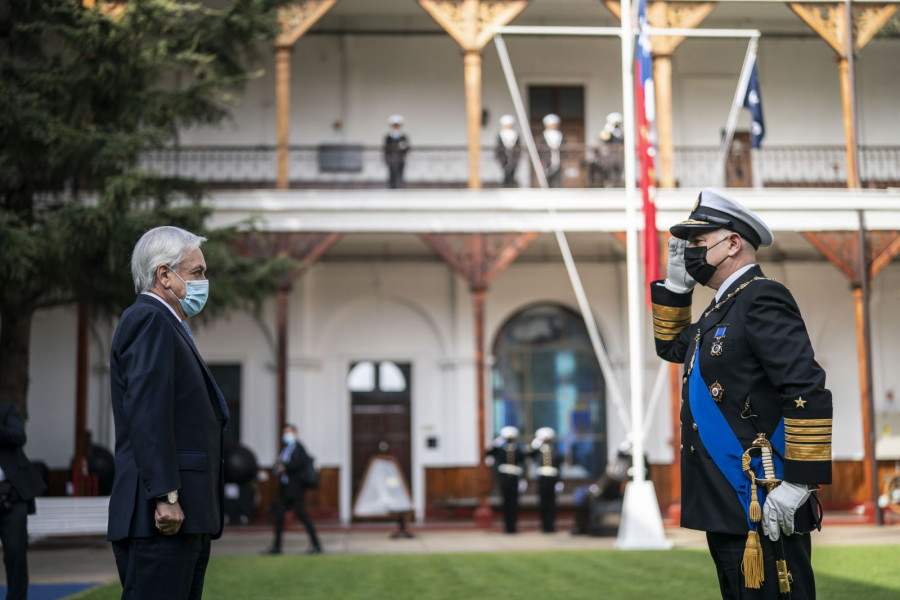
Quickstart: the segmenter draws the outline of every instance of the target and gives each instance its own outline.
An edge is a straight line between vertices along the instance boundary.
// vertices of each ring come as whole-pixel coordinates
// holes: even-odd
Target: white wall
[[[293,50],[290,131],[291,144],[310,145],[338,139],[331,127],[336,119],[344,120],[343,139],[379,146],[386,130],[386,118],[393,113],[402,113],[413,145],[465,145],[466,135],[462,55],[449,36],[312,35],[301,38]],[[768,145],[842,145],[843,135],[838,71],[832,50],[818,38],[763,38],[759,48],[759,70]],[[530,84],[570,84],[586,86],[586,141],[594,144],[608,112],[621,111],[620,47],[617,38],[543,38],[507,36],[506,41],[524,98]],[[728,114],[746,48],[746,39],[687,39],[673,55],[674,141],[676,145],[717,145]],[[856,62],[857,94],[861,145],[895,144],[900,132],[900,120],[894,107],[900,92],[900,62],[894,60],[900,50],[900,39],[875,39],[860,54]],[[275,144],[274,59],[270,50],[262,50],[259,67],[266,73],[250,84],[234,111],[234,121],[216,129],[193,130],[182,135],[183,144]],[[513,110],[494,44],[489,44],[483,51],[483,105],[490,113],[482,135],[483,144],[494,144],[499,116]],[[742,110],[738,127],[749,127],[749,116]]]

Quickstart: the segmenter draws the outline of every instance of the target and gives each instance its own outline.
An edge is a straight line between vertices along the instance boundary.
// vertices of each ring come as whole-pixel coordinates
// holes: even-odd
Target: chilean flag
[[[645,289],[649,289],[650,282],[659,279],[659,257],[655,201],[655,172],[654,159],[656,152],[653,136],[653,130],[655,123],[655,96],[653,79],[651,47],[646,12],[646,0],[639,0],[637,6],[637,16],[638,30],[635,63],[635,105],[637,138],[636,143],[639,165],[639,182],[642,195],[642,208],[644,216],[644,235],[643,244],[646,284]]]

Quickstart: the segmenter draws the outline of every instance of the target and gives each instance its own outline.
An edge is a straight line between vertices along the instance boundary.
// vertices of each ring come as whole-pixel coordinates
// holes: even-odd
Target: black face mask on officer
[[[716,246],[729,239],[727,235],[726,237],[709,247],[705,246],[687,247],[684,250],[684,259],[685,269],[690,276],[701,285],[706,285],[715,273],[719,265],[729,258],[727,255],[718,263],[714,265],[709,264],[706,259],[707,252]]]

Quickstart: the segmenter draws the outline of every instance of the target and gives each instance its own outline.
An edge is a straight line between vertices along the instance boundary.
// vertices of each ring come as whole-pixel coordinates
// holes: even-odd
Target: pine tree
[[[210,238],[203,250],[215,280],[215,292],[204,315],[257,304],[273,291],[289,264],[244,258],[233,250],[234,229],[211,231],[203,225],[210,211],[201,204],[204,188],[191,180],[159,177],[138,168],[142,153],[176,144],[180,128],[218,124],[228,117],[229,103],[254,74],[246,68],[258,50],[277,33],[277,9],[285,0],[242,0],[215,4],[161,0],[103,3],[88,9],[76,0],[0,0],[0,289],[0,400],[12,401],[26,415],[31,322],[36,310],[76,302],[89,305],[93,314],[116,315],[135,299],[128,263],[135,241],[148,228],[169,223]]]

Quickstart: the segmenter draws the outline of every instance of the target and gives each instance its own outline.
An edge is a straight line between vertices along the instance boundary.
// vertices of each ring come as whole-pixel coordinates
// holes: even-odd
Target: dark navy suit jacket
[[[115,541],[131,537],[149,537],[158,535],[154,524],[155,498],[176,489],[185,517],[180,534],[210,534],[214,539],[221,535],[223,524],[223,432],[228,419],[227,405],[199,351],[178,319],[162,302],[143,294],[122,315],[112,342],[110,360],[111,396],[116,432],[115,475],[109,510],[108,540]]]

